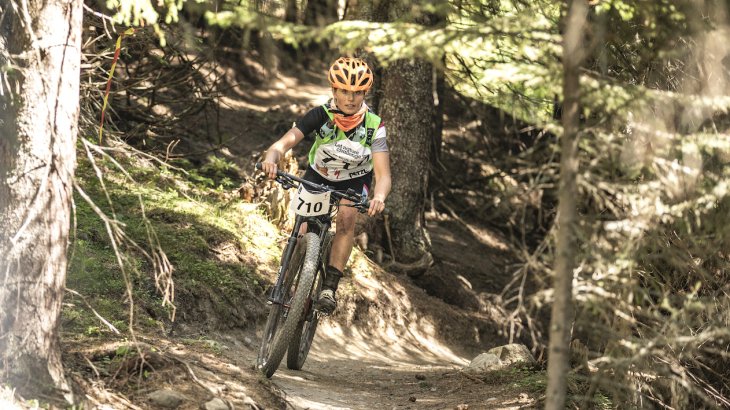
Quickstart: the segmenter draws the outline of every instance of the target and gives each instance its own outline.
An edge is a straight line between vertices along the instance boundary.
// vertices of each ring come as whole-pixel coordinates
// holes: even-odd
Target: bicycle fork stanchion
[[[282,262],[278,273],[277,280],[272,290],[267,302],[269,304],[278,304],[283,305],[284,303],[283,298],[285,294],[285,290],[282,288],[288,268],[292,256],[298,240],[299,230],[304,218],[300,216],[296,216],[294,227],[290,236],[287,241],[286,247],[282,256]]]

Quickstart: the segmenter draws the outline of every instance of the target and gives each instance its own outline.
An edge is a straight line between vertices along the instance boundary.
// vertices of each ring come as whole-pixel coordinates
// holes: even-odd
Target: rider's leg
[[[336,229],[331,248],[329,260],[329,264],[343,272],[348,260],[354,244],[354,238],[355,224],[357,215],[357,211],[354,207],[340,205],[338,210],[335,222]],[[342,203],[349,203],[349,201],[343,200]]]
[[[354,242],[354,231],[357,212],[354,208],[345,206],[340,206],[336,218],[336,229],[331,248],[329,261],[326,274],[323,283],[323,288],[319,298],[319,305],[320,309],[328,313],[334,311],[336,305],[335,294],[343,271],[351,252]]]

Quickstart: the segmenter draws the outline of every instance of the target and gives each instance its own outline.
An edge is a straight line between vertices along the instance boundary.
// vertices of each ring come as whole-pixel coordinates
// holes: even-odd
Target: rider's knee
[[[339,234],[345,233],[349,234],[354,233],[354,231],[356,220],[356,215],[338,215],[336,223],[336,233]]]

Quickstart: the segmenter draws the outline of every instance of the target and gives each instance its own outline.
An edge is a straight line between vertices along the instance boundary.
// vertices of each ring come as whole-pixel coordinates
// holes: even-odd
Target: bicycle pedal
[[[330,314],[319,310],[315,310],[314,315],[316,315],[317,319],[319,320],[320,318],[329,316]]]

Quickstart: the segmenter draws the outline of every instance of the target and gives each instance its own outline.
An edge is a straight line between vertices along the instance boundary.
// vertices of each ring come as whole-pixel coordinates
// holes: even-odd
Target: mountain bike
[[[332,240],[334,235],[330,228],[338,206],[352,206],[362,213],[367,212],[369,205],[366,191],[359,194],[351,189],[344,191],[336,190],[331,187],[310,182],[293,175],[278,170],[276,180],[285,189],[298,188],[290,206],[296,216],[293,228],[284,248],[276,281],[268,297],[269,311],[257,359],[256,366],[269,378],[276,372],[286,352],[287,358],[287,368],[295,370],[301,370],[309,352],[319,319],[325,314],[317,309],[316,301],[321,289],[326,270]],[[306,233],[301,234],[302,228],[306,222]],[[343,199],[347,199],[352,203],[339,203]],[[261,164],[256,162],[256,168],[261,170]]]

